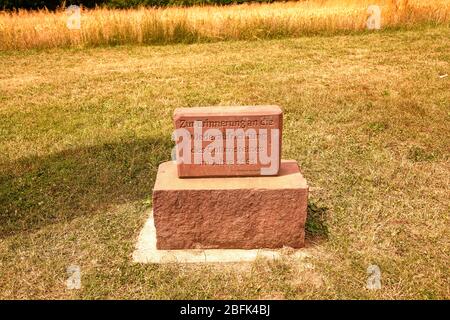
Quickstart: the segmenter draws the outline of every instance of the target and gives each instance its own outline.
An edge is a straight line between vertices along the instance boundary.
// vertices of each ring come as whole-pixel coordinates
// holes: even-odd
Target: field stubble
[[[306,1],[265,4],[249,4],[225,6],[213,6],[154,8],[144,8],[124,10],[104,9],[83,10],[81,16],[81,30],[71,30],[66,27],[67,16],[64,11],[50,12],[45,10],[37,11],[21,11],[10,13],[0,13],[0,49],[15,49],[93,46],[133,44],[159,44],[205,42],[228,40],[249,40],[265,38],[295,37],[314,34],[331,34],[363,31],[368,17],[367,7],[375,1],[362,0],[328,1],[311,0]],[[382,27],[386,29],[405,28],[426,24],[438,25],[450,23],[450,0],[380,0],[374,2],[382,9]]]

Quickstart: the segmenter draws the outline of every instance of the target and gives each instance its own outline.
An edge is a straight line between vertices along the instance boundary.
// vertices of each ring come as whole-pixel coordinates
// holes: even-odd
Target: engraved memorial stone
[[[282,110],[277,106],[238,106],[236,107],[208,107],[180,108],[175,110],[174,115],[175,132],[173,137],[176,142],[176,151],[179,177],[237,176],[277,175],[280,165],[280,161],[282,125]]]
[[[176,160],[160,164],[153,192],[153,211],[158,249],[195,249],[232,248],[243,249],[292,247],[297,248],[304,246],[305,226],[307,211],[308,186],[295,160],[280,160],[281,148],[282,110],[276,106],[245,106],[237,107],[180,108],[174,111],[175,130],[173,136],[176,147]]]

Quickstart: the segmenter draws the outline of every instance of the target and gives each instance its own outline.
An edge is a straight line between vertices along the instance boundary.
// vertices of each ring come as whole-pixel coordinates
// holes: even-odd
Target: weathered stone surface
[[[287,256],[300,264],[307,264],[307,259],[311,257],[310,252],[304,248],[295,250],[282,248],[280,249],[190,249],[168,250],[159,250],[156,246],[156,230],[154,224],[153,214],[150,214],[139,235],[135,246],[135,250],[132,255],[133,262],[140,263],[155,263],[160,264],[183,263],[239,263],[252,262],[260,258],[274,260]]]
[[[296,162],[282,160],[279,176],[181,179],[177,176],[177,169],[174,162],[165,162],[160,165],[153,193],[153,207],[158,249],[179,249],[238,248],[242,249],[265,248],[280,248],[284,246],[298,248],[304,246],[304,228],[307,210],[308,185],[299,170]]]
[[[185,162],[178,164],[178,177],[207,177],[230,176],[244,176],[277,175],[280,165],[282,130],[282,110],[277,106],[217,106],[211,107],[178,108],[174,112],[174,119],[175,129],[181,129],[186,130],[190,133],[191,139],[190,153],[182,156],[185,159],[189,158],[189,163]],[[218,131],[222,139],[220,151],[224,154],[222,163],[209,163],[203,158],[206,146],[212,147],[214,141],[218,142],[214,133],[208,134],[214,130]],[[260,158],[261,147],[265,147],[267,155],[276,158],[273,165],[265,163]],[[200,139],[195,130],[195,121],[202,121],[201,134],[205,135],[197,145],[193,142]],[[239,146],[233,133],[244,132],[241,136],[245,136],[245,146]],[[240,152],[244,154],[243,162],[239,163],[238,156]],[[226,156],[226,150],[232,150],[232,158]],[[266,136],[267,143],[262,143],[261,136]],[[250,151],[255,155],[255,161],[251,161]],[[227,140],[233,143],[232,147],[227,147]],[[196,155],[200,157],[198,161],[194,164]],[[272,145],[276,151],[272,154]],[[274,138],[275,131],[279,132]],[[180,137],[178,142],[182,140]]]

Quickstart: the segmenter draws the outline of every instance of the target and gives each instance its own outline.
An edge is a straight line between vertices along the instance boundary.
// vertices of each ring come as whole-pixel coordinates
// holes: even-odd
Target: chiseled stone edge
[[[259,258],[274,260],[280,258],[284,255],[298,259],[310,258],[310,254],[304,249],[292,249],[287,253],[282,249],[194,249],[172,250],[158,250],[156,247],[156,229],[154,225],[153,212],[146,221],[139,235],[132,257],[133,262],[138,263],[154,263],[158,264],[171,263],[223,263],[252,262]]]

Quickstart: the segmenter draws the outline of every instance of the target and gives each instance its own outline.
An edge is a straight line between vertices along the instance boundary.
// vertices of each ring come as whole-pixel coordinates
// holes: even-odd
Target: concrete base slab
[[[153,217],[153,213],[151,213],[140,233],[135,249],[132,256],[133,262],[138,263],[154,263],[158,264],[171,263],[224,263],[251,262],[261,258],[274,260],[286,256],[298,259],[310,258],[310,254],[304,249],[294,249],[290,248],[276,249],[190,249],[165,250],[158,250],[156,246],[156,231]]]

